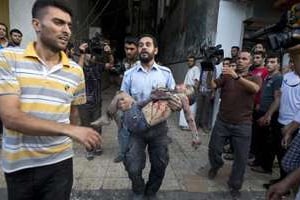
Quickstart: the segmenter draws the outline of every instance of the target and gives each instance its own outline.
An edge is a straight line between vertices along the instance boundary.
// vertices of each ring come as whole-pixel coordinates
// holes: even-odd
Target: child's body
[[[194,90],[192,86],[186,86],[182,84],[181,85],[177,85],[175,90],[171,91],[160,88],[155,90],[151,93],[150,99],[143,102],[135,102],[129,110],[124,111],[123,120],[122,119],[123,124],[130,132],[134,133],[146,131],[150,127],[154,126],[168,119],[172,112],[172,111],[168,105],[168,101],[172,95],[179,97],[181,101],[185,116],[193,135],[192,145],[195,149],[200,145],[200,141],[193,114],[192,114],[189,106],[190,104],[191,98],[187,98],[193,96],[194,96]],[[107,110],[106,114],[90,124],[96,127],[104,125],[108,125],[114,117],[118,110],[118,101],[126,97],[131,98],[127,93],[120,91],[115,95],[112,101]]]

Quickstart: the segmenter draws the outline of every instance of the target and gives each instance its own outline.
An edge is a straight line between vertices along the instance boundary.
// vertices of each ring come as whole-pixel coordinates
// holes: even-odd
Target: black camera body
[[[218,44],[220,45],[207,47],[202,48],[202,51],[204,56],[201,62],[201,68],[208,71],[212,71],[214,70],[214,66],[220,64],[220,63],[224,57],[224,50],[222,49],[222,45]]]
[[[94,37],[87,41],[88,45],[87,53],[94,55],[101,55],[103,54],[104,42],[104,41],[100,33],[96,32]]]
[[[298,15],[296,13],[300,11],[300,4],[297,4],[292,7],[292,9],[286,12],[281,16],[280,21],[275,24],[265,27],[257,31],[249,37],[251,38],[249,39],[255,39],[262,36],[267,36],[267,41],[271,49],[274,50],[287,49],[296,45],[300,43],[300,27],[299,20],[300,16],[296,16]]]
[[[300,29],[289,29],[291,30],[281,31],[283,32],[272,33],[267,36],[269,45],[273,50],[277,50],[283,48],[283,49],[287,49],[300,43]]]

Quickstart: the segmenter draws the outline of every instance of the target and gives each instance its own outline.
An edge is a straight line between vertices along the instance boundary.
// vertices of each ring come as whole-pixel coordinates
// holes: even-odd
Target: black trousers
[[[257,165],[258,164],[264,169],[268,171],[272,170],[274,160],[276,156],[280,162],[285,152],[281,145],[282,136],[281,131],[282,126],[277,122],[278,117],[278,113],[276,113],[272,116],[271,121],[269,126],[260,126],[256,123],[255,133],[256,137],[255,144],[256,148],[256,152],[255,157]],[[257,114],[258,119],[266,114],[265,113],[265,112],[258,111]]]
[[[124,165],[130,179],[132,183],[132,189],[134,193],[139,194],[153,195],[158,191],[162,183],[169,160],[168,147],[169,142],[170,144],[170,139],[167,135],[168,129],[165,122],[150,128],[148,131],[137,133],[131,133],[129,139],[129,143],[128,148],[125,154]],[[146,184],[142,176],[142,172],[145,167],[146,161],[146,146],[149,154],[149,158],[151,166],[149,178]]]
[[[73,182],[73,165],[71,158],[52,165],[45,166],[26,169],[10,173],[5,173],[5,177],[7,185],[8,195],[8,200],[55,200],[53,199],[62,200],[69,200],[72,186]]]

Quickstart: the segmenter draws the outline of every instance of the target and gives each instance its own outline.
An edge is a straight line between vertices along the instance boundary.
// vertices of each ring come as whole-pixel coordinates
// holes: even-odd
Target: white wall
[[[23,37],[21,45],[23,48],[27,46],[28,42],[35,40],[36,36],[36,35],[32,27],[31,22],[32,18],[31,13],[32,6],[35,1],[36,0],[9,0],[9,11],[10,25],[10,29],[16,28],[20,30],[23,34]]]
[[[244,3],[238,2],[233,2],[224,0],[220,0],[219,11],[218,21],[217,25],[216,44],[221,44],[224,51],[224,57],[231,57],[231,46],[237,46],[242,47],[243,31],[243,21],[252,15],[252,5]],[[220,99],[219,98],[219,92],[217,92],[214,105],[213,118],[212,122],[214,125],[219,108]],[[221,64],[217,66],[217,74],[219,75],[221,72]]]
[[[252,6],[246,4],[246,3],[226,1],[224,0],[220,0],[219,11],[216,40],[216,44],[222,44],[223,50],[224,48],[225,57],[231,57],[230,50],[231,50],[231,46],[241,46],[242,44],[243,26],[243,21],[249,17],[252,13]]]

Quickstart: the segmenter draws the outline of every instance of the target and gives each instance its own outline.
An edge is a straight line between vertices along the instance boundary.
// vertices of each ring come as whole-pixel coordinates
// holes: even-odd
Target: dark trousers
[[[287,174],[284,170],[281,164],[282,162],[282,160],[285,155],[287,150],[284,148],[283,148],[281,144],[283,136],[282,135],[282,131],[281,131],[284,126],[283,124],[277,123],[275,128],[274,129],[274,138],[272,138],[273,144],[275,149],[273,149],[271,157],[272,161],[274,161],[276,155],[279,164],[280,172],[280,179],[286,178]],[[296,134],[294,133],[293,135],[295,136]],[[298,132],[298,131],[299,130],[295,131]]]
[[[132,189],[134,193],[139,194],[153,195],[158,191],[162,183],[169,160],[168,147],[169,142],[170,144],[170,139],[167,135],[168,129],[165,121],[162,123],[152,127],[148,131],[137,133],[130,133],[129,142],[128,148],[125,154],[124,164],[129,177],[132,183]],[[148,150],[151,167],[148,181],[146,184],[142,176],[142,172],[145,167],[146,161],[146,146]]]
[[[51,200],[55,199],[60,200],[69,200],[72,186],[73,182],[73,168],[72,159],[68,159],[58,163],[46,166],[31,168],[18,171],[10,173],[5,173],[5,177],[7,185],[8,195],[8,200]]]
[[[253,123],[252,124],[252,133],[250,149],[250,154],[254,155],[256,159],[258,153],[260,153],[259,150],[260,146],[259,145],[259,138],[258,129],[260,128],[257,122],[261,114],[259,114],[259,112],[255,110],[253,110],[252,119]],[[257,162],[255,158],[255,163],[255,164],[259,164],[260,163],[256,163]]]
[[[206,92],[208,93],[200,93],[197,98],[197,106],[196,119],[196,123],[197,127],[199,127],[210,130],[212,125],[212,121],[213,107],[214,103],[212,99],[211,98],[211,92]]]
[[[285,152],[281,145],[282,136],[281,131],[282,125],[279,124],[277,120],[278,118],[278,113],[275,113],[272,118],[269,126],[262,126],[262,127],[257,124],[256,131],[256,141],[251,140],[253,141],[251,142],[256,142],[257,150],[256,148],[257,151],[255,155],[257,164],[258,164],[264,169],[268,171],[272,171],[273,163],[276,156],[279,162],[281,161]],[[259,118],[265,115],[265,112],[258,112],[257,114],[258,118]]]
[[[211,168],[218,169],[224,164],[222,157],[223,147],[226,139],[229,138],[231,142],[234,149],[233,156],[234,154],[234,159],[232,168],[230,176],[228,182],[228,187],[235,189],[240,189],[242,186],[245,170],[247,163],[249,150],[250,146],[251,136],[251,124],[244,123],[242,124],[233,124],[227,123],[219,119],[217,119],[215,123],[209,143],[209,149],[208,154]]]
[[[97,104],[90,105],[88,104],[80,105],[79,108],[79,112],[81,121],[83,126],[91,127],[90,123],[94,121],[100,117],[101,115],[101,103],[99,103]],[[101,128],[99,128],[95,131],[99,131],[97,132],[101,133]]]

